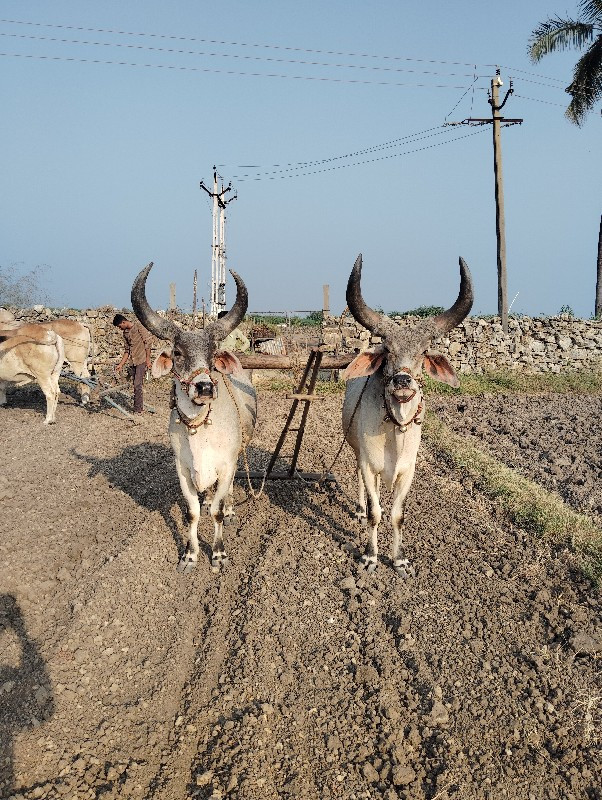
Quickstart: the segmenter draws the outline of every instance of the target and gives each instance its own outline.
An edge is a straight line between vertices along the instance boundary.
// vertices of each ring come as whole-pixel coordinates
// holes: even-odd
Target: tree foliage
[[[575,65],[572,83],[565,89],[572,99],[565,113],[568,119],[579,126],[583,123],[586,115],[602,97],[602,0],[580,0],[578,6],[580,14],[577,20],[554,17],[543,22],[532,32],[529,47],[529,53],[533,62],[537,62],[544,56],[556,51],[571,49],[580,50],[589,45],[589,47]]]
[[[395,312],[390,312],[388,316],[392,317],[399,316],[415,316],[423,318],[439,315],[445,311],[444,307],[436,306],[421,306],[414,309],[401,312],[393,311]]]

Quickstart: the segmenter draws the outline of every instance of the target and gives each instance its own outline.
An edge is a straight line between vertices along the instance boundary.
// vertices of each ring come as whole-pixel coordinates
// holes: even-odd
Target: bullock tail
[[[57,363],[52,373],[58,372],[60,374],[65,357],[64,344],[63,340],[61,336],[53,332],[54,340],[53,342],[49,342],[49,344],[54,344],[57,351]]]
[[[21,344],[29,343],[41,345],[53,346],[57,345],[57,339],[60,339],[61,346],[64,350],[61,337],[48,330],[43,337],[38,338],[28,335],[0,336],[0,356],[17,346]]]
[[[94,334],[92,328],[88,328],[90,335],[90,340],[88,356],[89,368],[89,372],[92,377],[96,374],[95,365],[96,349],[95,345]]]

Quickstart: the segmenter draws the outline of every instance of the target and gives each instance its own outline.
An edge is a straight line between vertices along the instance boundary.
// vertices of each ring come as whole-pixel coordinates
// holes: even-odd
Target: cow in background
[[[91,355],[92,343],[91,334],[89,328],[76,320],[61,318],[43,322],[27,322],[14,319],[12,313],[0,308],[0,336],[8,337],[12,335],[36,335],[36,330],[41,329],[53,331],[63,339],[65,355],[65,359],[69,364],[73,373],[79,377],[89,379],[88,359]],[[90,389],[86,384],[80,383],[78,387],[82,404],[88,404],[90,396]],[[7,320],[8,315],[13,318]]]
[[[46,398],[46,411],[45,424],[54,423],[59,394],[59,377],[65,355],[63,342],[60,336],[54,332],[39,328],[28,335],[16,334],[9,337],[0,336],[0,406],[6,405],[6,390],[9,385],[22,386],[34,381],[38,382]]]

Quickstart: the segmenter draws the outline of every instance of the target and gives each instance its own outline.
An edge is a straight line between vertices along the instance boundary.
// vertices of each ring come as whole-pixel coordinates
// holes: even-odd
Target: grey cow
[[[223,538],[224,517],[232,516],[232,486],[240,450],[251,441],[256,421],[257,403],[255,390],[236,355],[219,347],[219,343],[244,319],[248,302],[247,290],[241,278],[231,270],[237,289],[236,301],[228,313],[199,332],[185,331],[150,308],[145,296],[145,283],[153,263],[139,273],[133,285],[131,296],[133,309],[141,323],[154,335],[171,343],[157,358],[152,367],[153,377],[160,377],[171,373],[173,378],[172,409],[168,431],[175,456],[177,474],[188,508],[188,544],[178,566],[179,571],[188,572],[196,566],[199,554],[198,529],[201,508],[198,494],[216,485],[209,511],[214,521],[214,535],[211,564],[216,572],[228,563]]]
[[[457,376],[445,356],[427,351],[430,341],[449,332],[467,316],[472,306],[473,296],[471,277],[465,261],[460,258],[461,283],[458,298],[450,310],[422,321],[410,329],[403,328],[386,316],[368,307],[362,297],[360,285],[362,261],[360,253],[350,275],[347,288],[347,304],[355,319],[366,328],[382,339],[382,344],[358,355],[347,368],[344,376],[347,382],[343,411],[343,427],[346,438],[356,456],[359,487],[359,519],[368,529],[368,542],[360,564],[370,573],[377,567],[377,530],[381,519],[380,490],[381,476],[393,494],[391,516],[393,531],[392,558],[394,570],[403,578],[414,573],[408,561],[399,557],[405,501],[413,479],[425,408],[421,377],[423,367],[430,376],[454,386],[459,386]]]

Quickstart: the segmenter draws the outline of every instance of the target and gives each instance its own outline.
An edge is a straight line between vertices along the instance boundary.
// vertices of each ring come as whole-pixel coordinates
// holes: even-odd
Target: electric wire
[[[0,23],[35,27],[98,33],[136,37],[145,37],[166,40],[252,48],[280,50],[286,52],[307,53],[318,55],[338,56],[367,59],[378,59],[401,62],[410,62],[470,67],[483,67],[488,69],[500,67],[499,64],[484,63],[477,65],[471,62],[416,58],[401,56],[394,56],[383,54],[361,53],[304,48],[261,43],[252,43],[197,37],[135,31],[127,31],[118,29],[77,26],[62,24],[0,18]],[[561,79],[535,73],[523,69],[501,65],[502,69],[515,73],[519,72],[552,81],[563,83]]]
[[[526,100],[545,104],[552,105],[559,107],[566,107],[566,104],[563,104],[536,98],[528,97],[515,93],[513,97]]]
[[[168,70],[175,71],[185,71],[210,74],[221,74],[251,77],[272,78],[331,83],[380,86],[401,86],[417,88],[445,88],[462,89],[466,87],[449,84],[432,84],[415,82],[362,80],[358,79],[273,73],[253,72],[194,66],[145,63],[63,56],[52,56],[48,55],[0,52],[0,57],[18,58],[75,63],[85,63]]]
[[[448,140],[444,142],[439,142],[399,153],[391,154],[348,164],[341,164],[307,172],[299,172],[292,174],[280,174],[254,177],[250,176],[236,177],[239,183],[250,181],[272,180],[285,179],[304,177],[345,168],[355,167],[412,154],[437,147],[449,144],[485,132],[485,127],[480,127],[471,132]]]
[[[393,148],[399,146],[399,142],[407,140],[408,145],[409,144],[431,138],[448,132],[446,126],[441,126],[437,129],[428,129],[438,131],[434,133],[423,132],[427,135],[415,134],[411,135],[384,145],[378,145],[349,154],[310,161],[292,163],[285,166],[277,165],[273,165],[269,168],[257,167],[253,169],[266,169],[262,172],[256,173],[256,175],[266,176],[296,171],[298,170],[358,157],[358,156]],[[241,179],[249,176],[249,173],[242,175],[234,175],[233,179]]]
[[[155,38],[180,41],[197,42],[230,46],[261,48],[326,55],[341,56],[359,58],[369,58],[398,61],[411,61],[436,64],[449,64],[455,66],[473,67],[472,63],[456,61],[451,61],[394,56],[381,54],[355,53],[303,48],[278,45],[238,42],[214,39],[143,32],[124,31],[118,29],[75,26],[60,24],[46,23],[18,20],[0,19],[0,23],[23,25],[89,32],[103,33],[130,36]],[[484,67],[495,68],[496,64],[483,64]]]
[[[445,115],[444,120],[446,120],[455,110],[459,106],[461,102],[464,98],[470,91],[470,90],[474,88],[474,85],[479,78],[479,76],[475,76],[473,81],[462,95],[453,108],[449,111],[447,115]]]
[[[336,63],[265,57],[259,56],[168,48],[117,42],[107,42],[83,40],[10,33],[0,31],[0,36],[18,39],[90,46],[113,47],[181,55],[204,56],[214,58],[226,58],[298,65],[348,69],[352,69],[430,75],[438,75],[448,77],[472,77],[471,73],[440,72],[429,70],[422,70],[394,67]]]

